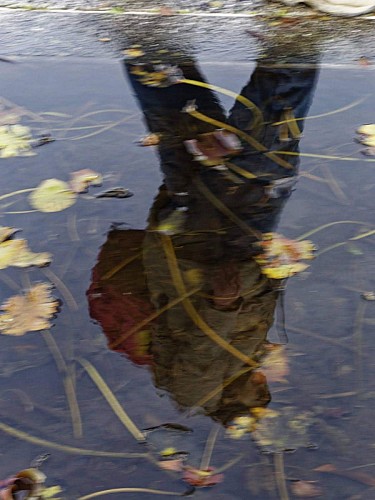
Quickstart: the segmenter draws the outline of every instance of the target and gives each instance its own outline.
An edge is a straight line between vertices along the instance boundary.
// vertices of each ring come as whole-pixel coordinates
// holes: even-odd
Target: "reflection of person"
[[[127,352],[136,362],[151,364],[155,385],[168,391],[181,408],[198,406],[211,417],[225,423],[255,407],[266,405],[271,400],[265,377],[249,368],[242,357],[259,359],[263,356],[267,333],[273,322],[279,283],[264,276],[253,256],[259,252],[257,245],[263,233],[272,231],[295,182],[298,166],[298,155],[282,161],[275,151],[291,151],[297,154],[303,119],[309,108],[316,77],[316,69],[274,69],[258,66],[227,117],[218,100],[194,64],[152,66],[142,59],[125,66],[144,115],[148,129],[159,136],[158,151],[164,182],[150,212],[148,232],[112,230],[99,256],[88,295],[91,315],[100,322],[109,340],[110,347]],[[207,336],[203,323],[243,356],[235,356]],[[147,348],[146,357],[138,357],[142,346]],[[195,112],[184,112],[193,104]]]

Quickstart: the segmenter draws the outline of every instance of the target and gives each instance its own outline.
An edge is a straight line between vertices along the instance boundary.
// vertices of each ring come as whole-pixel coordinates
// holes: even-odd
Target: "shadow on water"
[[[89,493],[136,498],[190,494],[200,498],[286,498],[311,497],[361,499],[373,496],[371,419],[374,395],[370,332],[375,322],[370,293],[374,288],[373,229],[373,158],[361,155],[362,146],[352,140],[359,125],[373,121],[370,106],[374,85],[357,72],[319,69],[319,56],[311,46],[309,64],[302,66],[295,43],[291,52],[265,52],[255,65],[199,65],[195,59],[158,43],[130,48],[122,63],[29,61],[5,69],[2,78],[2,117],[14,113],[37,134],[47,129],[57,141],[37,149],[38,156],[0,159],[3,172],[2,194],[33,187],[46,178],[68,179],[72,172],[89,167],[103,174],[102,191],[122,185],[135,193],[130,199],[95,199],[96,187],[80,195],[73,206],[57,213],[31,212],[27,196],[15,195],[0,199],[3,226],[21,228],[33,251],[50,251],[54,258],[49,268],[5,268],[0,271],[2,301],[40,281],[51,282],[62,304],[51,329],[20,336],[1,335],[0,428],[3,437],[1,476],[12,478],[2,488],[28,488],[12,475],[45,451],[52,455],[42,467],[49,485],[62,485],[64,498],[95,498]],[[301,243],[310,238],[318,249],[315,261],[300,265]],[[150,148],[136,144],[143,132],[142,117],[146,126]],[[39,87],[26,85],[31,73],[38,75]],[[292,239],[278,239],[276,233]]]

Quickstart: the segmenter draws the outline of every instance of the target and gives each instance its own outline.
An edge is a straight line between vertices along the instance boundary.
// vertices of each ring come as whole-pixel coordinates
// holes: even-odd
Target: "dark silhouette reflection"
[[[134,60],[125,62],[125,69],[143,112],[148,131],[158,136],[158,153],[164,181],[150,211],[147,230],[141,231],[112,228],[94,269],[88,295],[91,316],[100,323],[112,349],[125,353],[136,363],[149,365],[153,375],[155,386],[168,391],[181,409],[196,408],[223,424],[248,413],[250,408],[265,406],[271,400],[266,379],[246,358],[259,362],[266,351],[266,336],[273,322],[276,303],[280,292],[280,281],[267,278],[253,257],[260,252],[259,242],[264,234],[275,230],[281,210],[290,195],[297,178],[298,156],[280,155],[274,151],[298,152],[304,117],[308,112],[317,75],[317,69],[279,69],[258,65],[227,116],[216,93],[209,87],[197,66],[192,61],[177,65],[149,61],[141,54]],[[210,332],[224,340],[227,347],[218,344]]]

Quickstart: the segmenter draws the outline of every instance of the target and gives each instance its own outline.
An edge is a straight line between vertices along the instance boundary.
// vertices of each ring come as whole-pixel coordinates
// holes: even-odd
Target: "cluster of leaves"
[[[314,256],[315,247],[310,240],[298,241],[286,238],[276,233],[267,233],[263,235],[263,240],[259,243],[263,251],[255,259],[261,267],[263,274],[272,279],[284,279],[303,271],[309,267],[307,264],[300,262],[302,260],[311,260]]]
[[[262,407],[250,408],[249,416],[236,417],[228,428],[227,426],[227,433],[231,438],[238,439],[247,433],[251,433],[252,437],[263,452],[273,453],[294,450],[302,446],[309,446],[307,431],[312,422],[312,418],[311,414],[307,412],[297,413],[296,409],[292,407],[287,407],[277,410]]]
[[[375,156],[375,124],[367,124],[363,125],[356,130],[359,135],[359,142],[368,147],[362,152],[369,156]]]
[[[13,125],[6,125],[0,126],[0,158],[6,158],[18,156],[31,156],[35,155],[32,149],[32,138],[31,131],[28,127],[21,125],[15,124]]]

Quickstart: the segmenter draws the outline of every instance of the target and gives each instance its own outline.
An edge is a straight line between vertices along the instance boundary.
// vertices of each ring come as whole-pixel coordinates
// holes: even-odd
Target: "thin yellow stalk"
[[[252,370],[252,367],[249,367],[242,369],[223,382],[221,383],[207,394],[204,396],[193,405],[195,408],[200,407],[201,407],[206,403],[209,401],[224,389],[232,383],[238,378],[244,374]]]
[[[195,288],[188,292],[181,297],[178,297],[167,304],[153,313],[143,320],[131,328],[125,333],[109,344],[109,349],[114,349],[132,335],[151,322],[156,319],[162,314],[175,306],[184,300],[184,299],[193,295],[199,290],[199,288]]]
[[[187,79],[183,79],[180,83],[184,83],[209,89],[223,94],[232,97],[243,104],[254,114],[254,121],[250,129],[254,128],[256,124],[263,122],[263,118],[262,113],[258,107],[251,101],[242,95],[221,87],[199,81]]]
[[[124,410],[104,380],[93,365],[86,360],[81,358],[77,360],[83,367],[86,371],[92,380],[96,385],[112,409],[115,414],[127,429],[138,442],[145,442],[145,438],[143,434],[137,427]]]
[[[74,384],[72,378],[69,373],[68,368],[60,350],[54,338],[48,330],[42,332],[43,338],[52,354],[59,372],[63,374],[63,383],[72,419],[73,433],[74,437],[79,438],[83,436],[81,415],[78,403]]]
[[[60,278],[52,271],[48,268],[42,268],[41,270],[46,277],[48,278],[51,283],[55,285],[60,292],[64,298],[69,308],[74,311],[78,311],[78,305],[70,291]]]
[[[92,493],[78,498],[78,500],[87,500],[101,496],[106,495],[120,493],[148,493],[160,495],[180,496],[184,495],[182,493],[178,492],[165,491],[146,488],[116,488],[114,489],[104,490]]]
[[[273,454],[275,472],[275,476],[278,492],[279,492],[280,500],[289,500],[289,496],[286,484],[285,477],[284,467],[283,452],[277,452]]]
[[[96,456],[118,458],[145,458],[149,455],[145,453],[133,453],[111,452],[78,448],[53,442],[45,439],[39,438],[10,426],[4,423],[0,422],[0,430],[7,434],[24,441],[29,442],[38,446],[55,449],[59,451],[71,454],[89,456]]]
[[[296,156],[310,158],[316,158],[321,159],[334,160],[364,162],[368,162],[372,163],[375,162],[375,159],[370,159],[347,157],[334,156],[330,155],[326,155],[311,153],[306,153],[287,151],[276,150],[272,154],[275,155],[281,155]],[[269,153],[269,158],[271,153]]]
[[[258,151],[262,153],[267,157],[274,161],[278,165],[287,169],[293,169],[294,167],[288,162],[277,156],[281,151],[270,152],[264,145],[259,142],[254,138],[248,134],[230,125],[215,119],[211,118],[196,110],[191,109],[190,111],[188,108],[187,113],[196,118],[200,120],[211,124],[217,127],[225,129],[237,135],[253,147]]]
[[[214,424],[210,432],[206,442],[205,448],[203,452],[200,466],[200,470],[207,470],[209,467],[212,456],[213,451],[218,434],[220,429],[218,424]]]
[[[0,200],[2,200],[16,195],[30,192],[35,190],[37,188],[27,188],[25,189],[19,190],[9,193],[2,195],[0,195]]]
[[[296,237],[297,241],[300,241],[324,229],[326,229],[335,225],[342,224],[351,224],[364,225],[368,225],[366,222],[349,220],[343,220],[341,221],[337,221],[329,223],[322,225],[303,234],[297,238]]]

